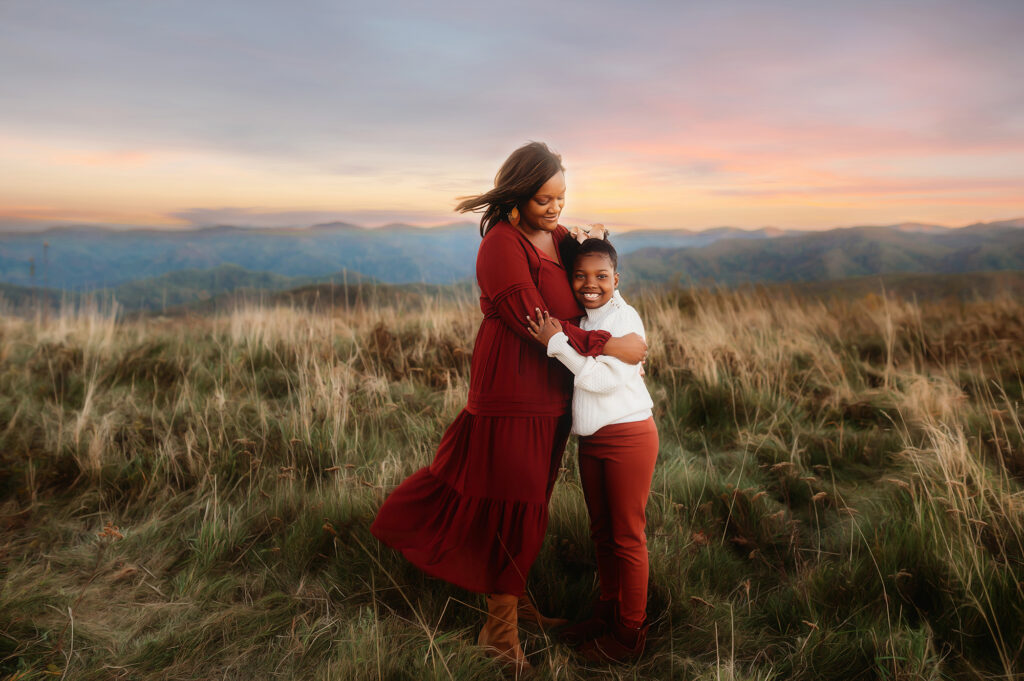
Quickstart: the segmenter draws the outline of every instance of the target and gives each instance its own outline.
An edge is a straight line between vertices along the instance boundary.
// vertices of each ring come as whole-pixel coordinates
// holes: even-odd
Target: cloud
[[[49,163],[82,166],[83,174],[60,173],[60,183],[47,188],[56,202],[100,181],[86,170],[138,171],[138,183],[111,171],[108,194],[136,192],[125,200],[138,206],[151,196],[156,211],[191,216],[189,206],[264,206],[269,215],[304,211],[353,214],[445,214],[455,196],[486,189],[501,160],[522,141],[541,138],[562,152],[576,179],[615,175],[679,196],[697,187],[729,196],[766,197],[765,182],[807,191],[810,198],[837,186],[898,186],[922,178],[914,169],[892,176],[893,159],[914,158],[968,184],[991,176],[964,159],[1024,152],[1024,4],[1004,0],[978,5],[947,0],[764,3],[582,2],[501,4],[485,2],[386,2],[357,5],[331,2],[141,3],[119,0],[89,2],[12,0],[0,6],[0,59],[9,66],[0,85],[0,132],[27,140],[71,140]],[[153,191],[152,185],[188,187],[188,177],[199,178],[210,191],[191,200]],[[621,183],[608,189],[613,210],[628,210],[628,194],[646,190]],[[39,200],[39,191],[29,195],[0,194],[0,201]],[[3,168],[18,176],[30,162],[22,159]],[[185,178],[178,183],[166,179],[175,169]],[[394,197],[372,187],[394,186]],[[1024,180],[1023,169],[1003,180]]]
[[[858,183],[836,184],[821,186],[802,185],[767,188],[752,188],[716,189],[710,192],[718,196],[751,197],[814,197],[825,196],[848,197],[852,196],[886,198],[891,196],[918,197],[923,195],[964,196],[1018,197],[1021,187],[1020,181],[986,178],[967,180],[959,179],[921,178],[917,179],[902,179],[885,182],[866,180]]]
[[[87,153],[64,153],[56,156],[53,161],[91,167],[131,167],[135,168],[146,165],[154,158],[152,153],[141,151],[122,150],[120,151],[107,151]]]
[[[454,222],[453,215],[420,211],[378,210],[343,211],[276,211],[251,208],[223,207],[219,208],[196,208],[172,213],[167,216],[193,227],[205,227],[221,225],[261,228],[288,227],[305,227],[332,222],[341,222],[370,227],[396,223],[429,226]]]

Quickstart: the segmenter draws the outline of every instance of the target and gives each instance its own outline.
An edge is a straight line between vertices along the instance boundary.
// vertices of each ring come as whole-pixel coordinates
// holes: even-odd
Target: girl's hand
[[[551,337],[562,331],[561,323],[555,318],[551,317],[547,311],[541,311],[538,307],[535,311],[538,318],[536,321],[527,315],[527,319],[530,333],[537,341],[546,346]]]
[[[645,341],[639,334],[634,333],[630,333],[623,336],[610,338],[605,344],[603,354],[615,357],[628,364],[637,364],[643,362],[646,358],[648,347]]]

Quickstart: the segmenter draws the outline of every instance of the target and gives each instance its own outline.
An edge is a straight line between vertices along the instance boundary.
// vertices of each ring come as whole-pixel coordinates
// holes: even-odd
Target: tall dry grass
[[[471,298],[408,297],[381,304],[349,304],[324,310],[247,306],[209,317],[120,319],[117,311],[88,308],[0,323],[0,679],[209,678],[500,678],[500,671],[473,650],[481,599],[425,577],[371,537],[367,526],[388,490],[431,459],[441,433],[465,403],[471,347],[479,315]],[[1024,559],[1022,386],[1024,307],[1017,299],[920,304],[877,296],[822,302],[748,291],[648,293],[636,300],[653,346],[647,372],[663,442],[649,506],[652,636],[647,656],[633,667],[588,669],[556,641],[529,635],[525,641],[542,678],[848,679],[1013,678],[1024,665]],[[586,516],[571,444],[554,497],[549,538],[532,574],[531,591],[545,609],[584,615],[596,587]]]

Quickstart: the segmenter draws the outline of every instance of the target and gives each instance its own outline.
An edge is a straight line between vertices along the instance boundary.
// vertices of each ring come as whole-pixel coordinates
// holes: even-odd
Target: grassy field
[[[96,309],[0,320],[0,679],[500,679],[500,669],[473,650],[483,599],[424,576],[370,536],[368,526],[387,492],[430,459],[443,431],[465,402],[470,351],[480,312],[470,296],[357,302],[319,311],[290,307],[247,307],[211,316],[122,320]],[[635,667],[584,667],[564,646],[535,635],[524,640],[541,679],[1011,679],[1024,670],[1024,303],[1019,299],[911,303],[872,296],[826,303],[750,291],[647,294],[636,303],[647,323],[652,349],[647,371],[662,442],[649,508],[651,637],[646,657]],[[531,591],[546,612],[583,615],[597,587],[572,443],[554,496],[548,539],[531,575]]]

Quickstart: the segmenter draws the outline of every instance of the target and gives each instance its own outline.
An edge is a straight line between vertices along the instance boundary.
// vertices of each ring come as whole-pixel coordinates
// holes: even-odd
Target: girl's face
[[[610,300],[619,281],[619,275],[615,271],[610,259],[605,253],[588,253],[576,258],[574,265],[572,287],[578,301],[586,308],[592,309],[600,307]]]
[[[538,190],[536,194],[519,207],[520,211],[520,218],[519,227],[527,232],[553,232],[558,225],[558,219],[564,206],[566,187],[563,173],[560,171],[553,176]]]

